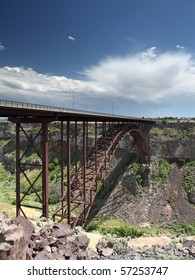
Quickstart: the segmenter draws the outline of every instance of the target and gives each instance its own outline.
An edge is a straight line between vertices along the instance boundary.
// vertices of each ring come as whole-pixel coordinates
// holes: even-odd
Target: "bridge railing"
[[[101,116],[114,116],[110,114],[109,114],[97,112],[80,110],[76,109],[72,109],[63,107],[58,107],[54,106],[37,104],[31,103],[27,103],[15,101],[4,100],[0,100],[0,106],[10,107],[15,108],[23,109],[40,110],[56,112],[69,113],[90,115]],[[124,117],[125,116],[118,115],[114,115],[120,118]]]
[[[88,114],[94,114],[94,112],[87,111],[75,109],[71,109],[62,107],[58,107],[54,106],[37,104],[33,103],[26,103],[17,101],[1,100],[0,101],[0,106],[3,106],[15,108],[30,109],[34,110],[38,109],[39,110],[50,111],[54,111],[67,113],[71,113]],[[96,115],[102,115],[102,113],[99,113],[95,112]]]
[[[103,118],[107,118],[108,120],[113,121],[113,120],[118,122],[122,121],[129,122],[153,123],[157,122],[154,119],[141,117],[143,118],[126,116],[124,115],[118,115],[99,112],[81,110],[79,109],[72,109],[63,107],[59,107],[48,105],[44,105],[33,103],[27,103],[18,101],[2,100],[0,98],[0,107],[9,108],[27,109],[29,110],[51,112],[66,114],[77,115],[88,117],[94,117],[103,120]],[[1,115],[1,109],[0,111],[0,117]]]
[[[99,117],[118,118],[116,119],[122,120],[127,119],[131,121],[137,119],[135,120],[139,120],[139,119],[140,118],[134,118],[127,116],[111,114],[104,113],[100,112],[88,111],[77,109],[72,109],[63,107],[59,107],[48,105],[44,105],[32,103],[27,103],[18,101],[0,100],[0,107],[6,107],[22,109],[38,110],[62,113],[75,114],[81,115],[85,115]],[[140,120],[144,121],[143,120],[143,119],[140,119]]]

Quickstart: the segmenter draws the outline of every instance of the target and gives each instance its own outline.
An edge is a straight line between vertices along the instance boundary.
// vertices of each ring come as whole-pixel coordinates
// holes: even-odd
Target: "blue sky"
[[[195,0],[81,0],[0,0],[0,99],[16,100],[72,108],[94,111],[134,116],[157,117],[169,116],[188,117],[195,117],[195,27]]]

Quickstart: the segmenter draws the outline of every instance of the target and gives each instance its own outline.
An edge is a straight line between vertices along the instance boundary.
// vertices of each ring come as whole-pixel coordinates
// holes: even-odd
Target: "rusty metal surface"
[[[84,226],[87,219],[97,193],[110,161],[122,138],[129,132],[136,141],[141,162],[148,162],[150,158],[150,150],[144,126],[151,127],[155,121],[152,119],[136,118],[85,111],[32,104],[0,100],[0,116],[8,117],[8,119],[16,124],[16,215],[25,214],[22,206],[26,206],[41,209],[44,217],[49,217],[49,204],[48,200],[49,196],[48,169],[48,123],[55,121],[61,121],[61,146],[60,155],[61,184],[58,191],[61,192],[61,201],[59,206],[53,215],[54,220],[57,216],[60,220],[64,219],[70,224],[74,225],[79,224]],[[40,161],[39,168],[41,170],[33,182],[28,178],[27,166],[38,167],[33,163],[25,162],[25,156],[28,152],[30,148],[34,149]],[[73,167],[71,164],[71,142],[74,141],[74,154],[77,154],[78,148],[78,122],[82,123],[82,144],[83,148],[82,157],[82,163],[78,165],[77,159],[74,164],[75,174],[71,174]],[[34,193],[41,206],[40,208],[25,204],[25,200],[29,192]],[[40,124],[40,129],[35,136],[29,135],[22,124]],[[90,149],[89,140],[89,123],[94,125],[94,147]],[[21,137],[25,137],[28,144],[26,148],[21,153]],[[21,176],[25,179],[28,186],[26,190],[21,191]],[[100,123],[103,123],[102,135],[98,137],[97,128]],[[38,137],[42,138],[40,150],[36,147],[35,142]],[[36,186],[41,177],[42,180],[41,195]],[[70,130],[70,122],[74,122],[75,126],[73,135]],[[66,124],[66,147],[64,147],[64,128]],[[65,162],[67,162],[66,177],[64,169]],[[65,152],[67,156],[65,159]]]
[[[80,224],[78,225],[84,226],[85,224],[97,193],[101,184],[101,182],[105,175],[106,170],[113,155],[123,137],[129,132],[136,141],[140,158],[143,163],[148,163],[150,156],[150,148],[146,137],[141,129],[136,125],[132,125],[118,124],[110,126],[106,130],[106,123],[103,124],[104,132],[102,136],[97,139],[97,122],[95,125],[95,145],[86,156],[87,146],[87,138],[86,123],[83,121],[83,161],[74,176],[70,179],[70,170],[68,170],[68,178],[67,193],[61,198],[61,205],[57,209],[53,215],[53,218],[59,217],[61,221],[65,219],[70,224],[74,226]]]
[[[37,209],[42,210],[42,216],[49,218],[48,201],[48,187],[49,189],[48,180],[48,124],[44,122],[45,123],[40,124],[39,130],[33,135],[20,123],[16,123],[16,215],[18,216],[21,214],[26,217],[23,207],[28,207]],[[41,206],[37,207],[32,204],[27,203],[26,198],[29,192],[33,192],[37,200]],[[37,157],[36,161],[29,162],[30,159],[26,160],[26,156],[30,150],[33,150]],[[30,175],[29,169],[38,169],[39,171],[37,175],[31,180]],[[40,187],[38,182],[40,178],[42,182],[41,191],[41,196],[39,189]],[[26,146],[22,145],[21,140],[22,138],[26,140]],[[24,186],[21,192],[21,180]],[[36,139],[40,137],[42,139],[41,142]],[[37,147],[37,142],[39,143],[39,147]]]

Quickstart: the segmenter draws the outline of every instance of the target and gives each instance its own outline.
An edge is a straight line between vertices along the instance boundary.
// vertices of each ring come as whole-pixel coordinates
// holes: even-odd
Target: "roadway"
[[[70,109],[61,107],[57,107],[44,105],[25,103],[12,101],[0,100],[0,117],[29,117],[50,118],[57,121],[67,120],[78,121],[97,121],[120,122],[133,122],[150,123],[154,123],[155,121],[154,119],[144,118],[139,118],[119,115],[102,113],[87,111],[74,109]]]

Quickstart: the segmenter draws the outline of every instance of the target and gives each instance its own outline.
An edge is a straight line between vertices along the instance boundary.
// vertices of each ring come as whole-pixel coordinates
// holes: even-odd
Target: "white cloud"
[[[10,99],[38,103],[51,104],[57,106],[61,106],[70,107],[72,103],[72,95],[71,88],[77,88],[76,99],[75,103],[80,104],[90,104],[89,110],[101,111],[101,107],[96,108],[97,104],[103,104],[102,108],[107,106],[111,108],[111,100],[115,100],[115,104],[123,103],[123,107],[133,103],[135,108],[138,104],[147,104],[148,108],[156,108],[165,104],[173,107],[174,104],[185,106],[184,102],[187,98],[189,104],[193,104],[195,97],[195,59],[190,53],[184,52],[160,52],[155,46],[143,52],[124,56],[118,56],[108,57],[102,60],[96,65],[90,67],[84,70],[85,80],[74,79],[70,79],[64,76],[58,76],[39,73],[30,68],[14,67],[4,67],[0,68],[0,99]],[[62,97],[67,96],[65,105],[63,106]],[[173,100],[177,100],[176,104]]]
[[[0,51],[1,51],[5,50],[5,48],[1,42],[0,43]]]
[[[177,44],[176,47],[178,49],[184,49],[184,46]]]
[[[77,40],[73,37],[71,36],[68,36],[68,39],[73,41]]]
[[[157,56],[156,53],[156,49],[158,48],[154,47],[150,47],[152,48],[148,48],[145,52],[142,52],[143,57],[155,58]]]
[[[156,54],[156,47],[152,47],[144,52],[127,56],[109,57],[103,60],[97,65],[89,68],[84,71],[89,80],[94,82],[107,89],[108,94],[127,98],[132,100],[141,101],[159,102],[160,101],[171,96],[179,95],[185,93],[195,94],[195,62],[191,55],[187,53],[168,52]]]
[[[16,101],[19,99],[22,101],[24,100],[35,103],[40,102],[43,104],[52,104],[58,106],[62,106],[61,100],[63,95],[70,99],[72,95],[71,88],[77,88],[80,93],[84,92],[92,94],[97,94],[102,92],[105,90],[93,82],[69,79],[64,76],[57,76],[37,73],[37,72],[30,68],[26,69],[22,67],[11,67],[7,66],[0,69],[0,99],[10,99]],[[83,94],[76,96],[80,98]],[[67,98],[67,103],[69,101]],[[65,105],[68,106],[68,103]]]

